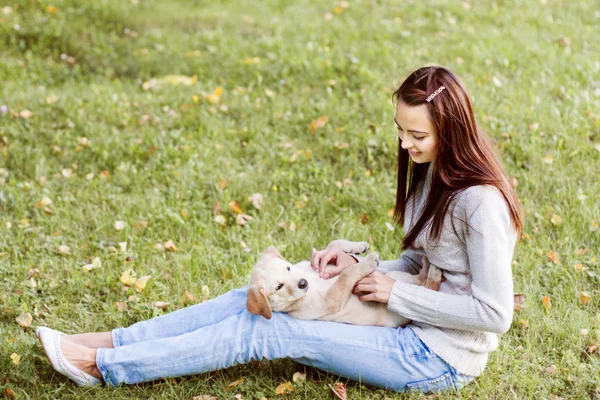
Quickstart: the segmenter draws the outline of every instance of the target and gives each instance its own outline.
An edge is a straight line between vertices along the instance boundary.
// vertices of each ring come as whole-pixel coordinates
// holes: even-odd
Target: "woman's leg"
[[[110,348],[127,345],[143,341],[160,339],[179,335],[193,331],[205,326],[214,324],[240,313],[245,310],[246,295],[247,289],[245,288],[235,289],[213,299],[147,320],[136,323],[126,328],[118,328],[110,332],[89,333],[64,336],[68,341],[94,349],[101,348]]]
[[[400,391],[413,387],[423,390],[436,390],[449,387],[456,388],[457,372],[433,353],[424,350],[424,345],[409,328],[393,328],[357,326],[333,322],[297,320],[283,313],[274,313],[271,320],[244,311],[219,322],[177,336],[135,343],[112,349],[101,349],[97,351],[96,364],[106,382],[112,385],[156,380],[162,378],[196,374],[225,368],[252,360],[288,358],[348,378],[377,386]]]

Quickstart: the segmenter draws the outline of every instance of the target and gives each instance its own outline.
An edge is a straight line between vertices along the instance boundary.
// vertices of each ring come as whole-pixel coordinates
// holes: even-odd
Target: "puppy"
[[[347,268],[338,276],[326,280],[319,278],[319,273],[313,270],[309,261],[303,261],[293,265],[283,258],[278,250],[271,246],[262,252],[252,271],[247,297],[247,308],[249,312],[261,315],[270,320],[273,312],[285,312],[298,319],[311,320],[324,320],[342,322],[357,325],[396,327],[408,324],[411,321],[387,309],[387,305],[375,302],[362,302],[352,291],[357,282],[373,272],[377,266],[379,257],[377,253],[371,253],[362,261]],[[418,275],[395,271],[385,274],[396,280],[400,280],[438,290],[442,277],[441,271],[433,266],[424,258],[424,266]],[[336,247],[349,254],[360,254],[368,249],[369,245],[364,242],[351,242],[337,239],[329,244],[327,248]]]

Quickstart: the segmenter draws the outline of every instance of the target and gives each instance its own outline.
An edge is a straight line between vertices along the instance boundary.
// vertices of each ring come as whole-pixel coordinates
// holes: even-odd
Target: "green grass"
[[[394,205],[396,144],[391,93],[409,72],[429,62],[448,66],[464,80],[471,92],[478,121],[494,140],[508,174],[518,180],[517,192],[525,211],[525,237],[516,251],[514,268],[515,291],[527,297],[483,375],[459,393],[442,393],[439,398],[587,398],[600,396],[600,356],[585,353],[590,342],[600,341],[600,229],[600,151],[600,72],[598,28],[600,17],[596,1],[517,1],[445,2],[356,1],[336,14],[339,3],[312,1],[135,1],[15,0],[0,10],[0,101],[9,111],[0,115],[0,334],[0,387],[12,389],[17,399],[52,398],[80,399],[185,398],[209,393],[226,399],[241,393],[246,399],[273,398],[275,387],[305,368],[286,360],[237,367],[215,373],[131,387],[80,389],[52,371],[34,334],[34,327],[45,324],[71,333],[108,330],[161,314],[151,303],[164,300],[179,308],[184,290],[201,297],[205,285],[211,298],[245,283],[258,252],[274,244],[293,262],[309,257],[311,247],[322,247],[335,238],[366,240],[387,259],[399,256],[402,231],[387,229],[388,211]],[[308,368],[309,379],[286,398],[327,398],[326,384],[338,379]],[[418,394],[402,395],[348,382],[351,399],[420,398]],[[127,268],[152,277],[142,293],[123,289],[119,275]],[[172,74],[198,77],[191,86],[163,84],[144,91],[143,83]],[[234,200],[253,220],[240,227],[227,204]],[[30,329],[19,326],[15,320],[22,311],[34,316]],[[162,253],[153,246],[172,239],[179,251]],[[255,192],[264,195],[264,207],[257,211],[247,198]],[[219,203],[227,223],[223,228],[214,221],[213,208]],[[99,256],[103,267],[85,273],[80,267]],[[222,87],[220,102],[213,105],[202,96]],[[325,126],[312,133],[309,125],[321,116],[329,117]],[[230,393],[224,387],[242,376],[247,380]],[[553,306],[546,314],[540,298],[549,295]],[[68,255],[57,254],[59,244],[71,247]],[[592,297],[587,305],[580,302],[580,290]],[[557,252],[560,263],[552,263],[547,252]],[[128,311],[118,311],[115,302],[127,302]],[[34,113],[29,119],[16,117],[25,109]],[[38,202],[49,197],[48,214]],[[114,228],[117,219],[126,222],[123,231]],[[22,357],[17,366],[10,359],[14,352]],[[127,252],[117,251],[119,242],[127,242]],[[552,215],[562,216],[562,224],[552,224]],[[554,375],[545,371],[550,365],[558,366]],[[40,269],[30,280],[28,270]],[[573,269],[580,262],[584,272]]]

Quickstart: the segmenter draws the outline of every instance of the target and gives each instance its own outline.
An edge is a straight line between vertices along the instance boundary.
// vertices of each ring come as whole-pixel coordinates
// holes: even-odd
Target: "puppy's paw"
[[[442,271],[436,267],[432,265],[430,265],[430,266],[426,282],[425,283],[425,287],[429,289],[437,291],[442,281]]]
[[[362,266],[363,272],[367,275],[374,271],[377,268],[379,260],[379,255],[377,252],[373,252],[366,256],[364,260],[361,262]]]

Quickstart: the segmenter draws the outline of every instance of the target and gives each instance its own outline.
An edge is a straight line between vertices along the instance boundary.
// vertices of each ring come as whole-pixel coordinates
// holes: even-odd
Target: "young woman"
[[[514,247],[522,225],[517,199],[488,140],[476,124],[468,95],[464,86],[452,72],[443,67],[426,67],[413,72],[393,95],[397,102],[395,120],[400,141],[398,151],[398,183],[395,218],[406,230],[402,245],[404,251],[398,260],[382,262],[376,271],[356,284],[356,293],[363,292],[361,300],[388,303],[388,308],[413,320],[412,324],[403,328],[356,326],[334,322],[297,320],[285,314],[275,313],[270,321],[246,311],[246,288],[233,290],[215,299],[113,331],[68,336],[47,328],[38,328],[38,334],[54,368],[81,385],[134,383],[215,370],[254,360],[286,358],[368,384],[399,391],[416,389],[424,392],[460,388],[484,371],[490,352],[498,348],[497,334],[507,332],[512,320],[513,296],[511,264]],[[425,258],[441,270],[445,278],[438,292],[391,279],[382,272],[396,269],[417,274]],[[342,252],[324,250],[314,253],[311,263],[326,280],[358,260]],[[328,276],[322,272],[329,262],[337,266]]]

